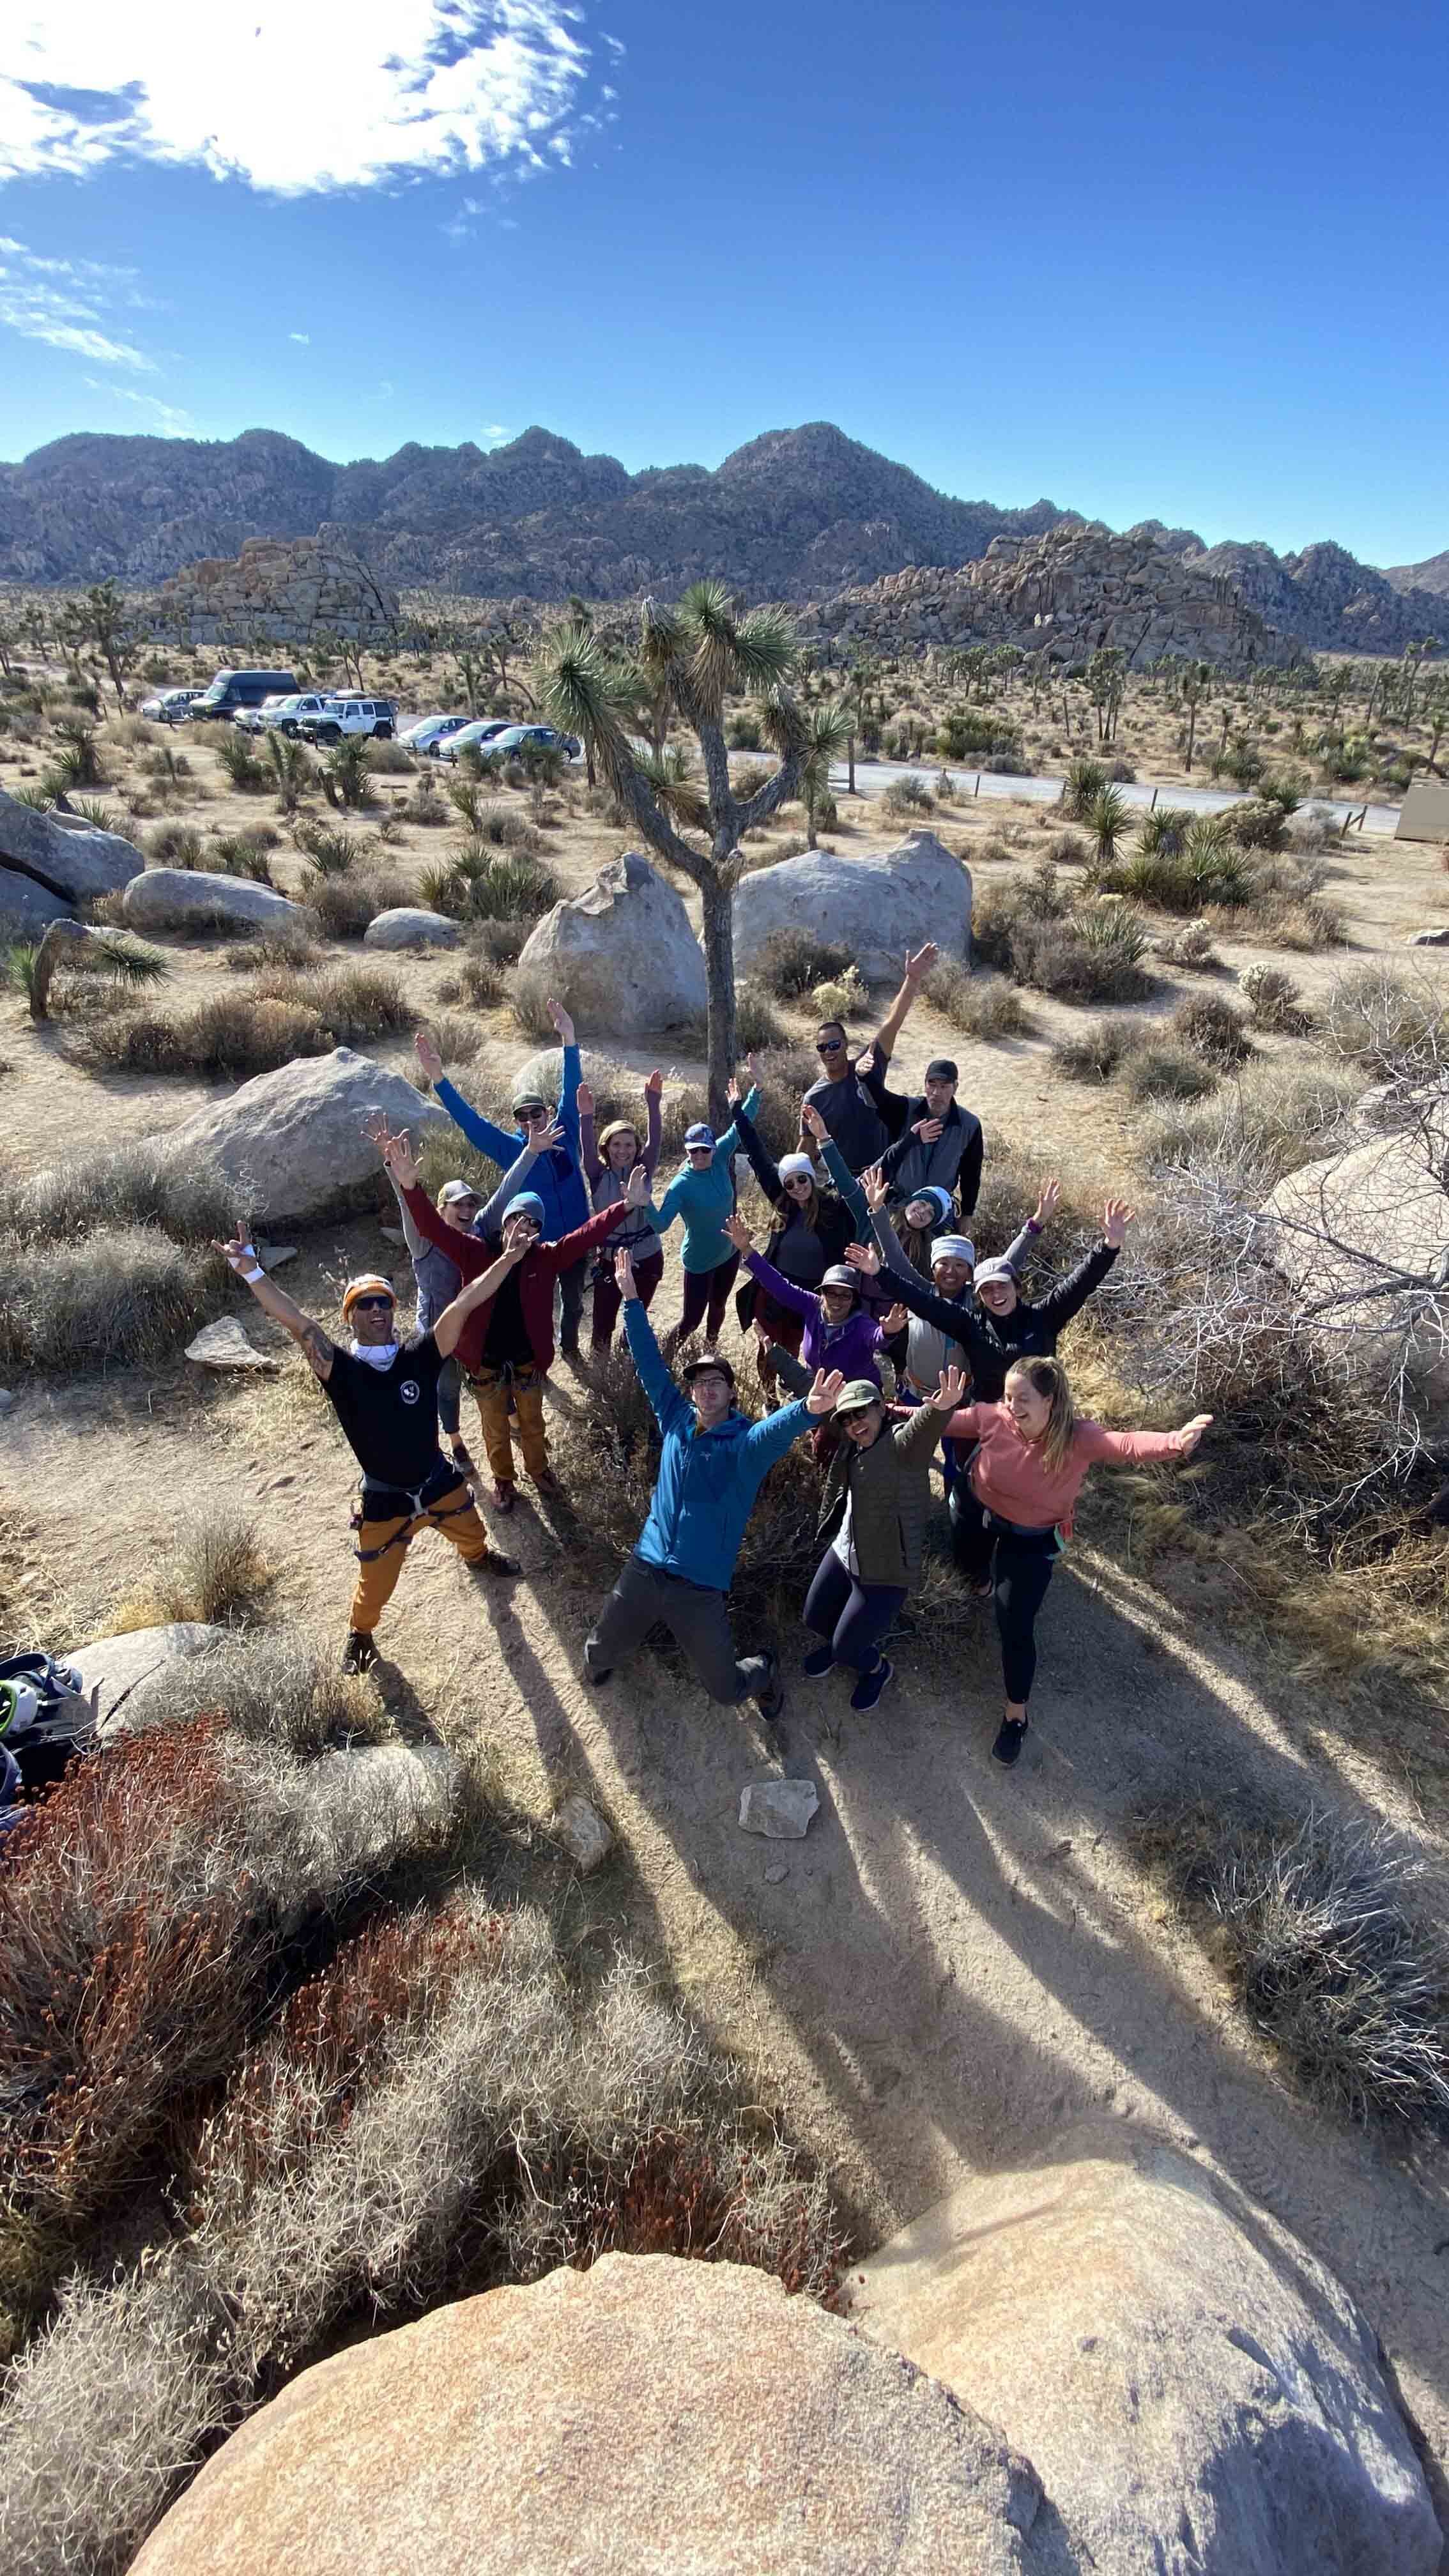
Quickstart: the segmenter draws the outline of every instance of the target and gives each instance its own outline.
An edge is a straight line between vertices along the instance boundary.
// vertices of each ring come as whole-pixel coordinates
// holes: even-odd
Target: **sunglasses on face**
[[[379,1295],[367,1295],[356,1298],[353,1302],[353,1312],[379,1312],[388,1313],[392,1311],[394,1301],[390,1298]]]
[[[843,1051],[844,1041],[818,1041],[816,1047],[818,1053],[830,1055]]]

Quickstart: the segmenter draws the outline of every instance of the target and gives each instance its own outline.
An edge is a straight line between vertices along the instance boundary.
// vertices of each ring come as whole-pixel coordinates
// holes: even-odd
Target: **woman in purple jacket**
[[[881,1386],[880,1354],[906,1321],[904,1308],[896,1305],[878,1318],[865,1307],[856,1273],[844,1263],[826,1268],[818,1293],[795,1285],[753,1249],[751,1234],[737,1213],[722,1228],[759,1286],[772,1301],[801,1316],[805,1325],[800,1354],[802,1364],[812,1372],[822,1367]],[[834,1431],[828,1417],[816,1427],[815,1444],[818,1454],[834,1445]]]

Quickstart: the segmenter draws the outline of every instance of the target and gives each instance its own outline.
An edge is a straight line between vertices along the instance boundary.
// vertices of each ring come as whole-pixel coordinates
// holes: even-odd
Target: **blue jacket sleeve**
[[[743,1445],[752,1473],[758,1482],[810,1424],[811,1419],[805,1402],[799,1399],[751,1426]]]
[[[474,1146],[506,1170],[519,1153],[519,1134],[502,1129],[473,1108],[457,1091],[449,1080],[441,1078],[435,1087],[436,1095],[454,1122]]]
[[[576,1167],[581,1165],[581,1140],[577,1093],[581,1077],[581,1055],[577,1044],[569,1044],[563,1050],[563,1077],[557,1122],[562,1126],[570,1155]]]
[[[663,1434],[679,1427],[691,1408],[665,1365],[643,1304],[636,1298],[624,1300],[624,1328],[636,1370]]]
[[[833,1139],[828,1139],[822,1149],[822,1159],[836,1189],[850,1215],[854,1229],[853,1240],[863,1243],[869,1241],[870,1227],[869,1212],[861,1183],[851,1172]]]

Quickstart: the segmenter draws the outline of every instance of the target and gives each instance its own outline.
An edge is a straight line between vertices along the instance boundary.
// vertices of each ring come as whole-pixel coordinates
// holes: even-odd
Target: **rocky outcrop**
[[[1231,580],[1200,568],[1206,560],[1160,546],[1148,532],[1116,537],[1105,526],[1072,521],[1033,539],[996,538],[983,559],[955,572],[911,566],[862,589],[847,590],[806,613],[801,630],[839,662],[863,651],[915,655],[989,641],[1045,650],[1057,661],[1078,661],[1102,646],[1124,650],[1134,665],[1174,652],[1234,667],[1297,659],[1297,646],[1240,599]]]
[[[851,2307],[857,2321],[994,2421],[1026,2453],[1089,2567],[1121,2576],[1435,2576],[1443,2540],[1407,2425],[1381,2370],[1375,2335],[1334,2277],[1263,2211],[1221,2198],[1202,2167],[1149,2134],[1105,2122],[1065,2138],[1056,2157],[1029,2170],[975,2179],[868,2259]]]
[[[552,995],[582,1024],[620,1038],[669,1031],[703,1020],[707,996],[703,956],[681,897],[641,853],[627,852],[601,869],[583,896],[562,900],[535,926],[519,957],[515,980],[518,997],[540,1005]]]
[[[10,917],[39,925],[72,911],[79,902],[123,888],[146,864],[141,851],[121,835],[63,823],[53,814],[26,807],[0,789],[0,918]]]
[[[932,832],[924,830],[912,833],[891,851],[849,856],[817,851],[750,872],[741,880],[734,901],[735,952],[738,969],[746,972],[775,933],[807,924],[823,939],[846,947],[867,979],[897,978],[904,951],[932,940],[950,957],[969,957],[972,887],[969,871]]]
[[[1227,543],[1210,548],[1194,559],[1198,571],[1227,580],[1248,609],[1310,649],[1392,654],[1427,635],[1449,640],[1449,599],[1432,589],[1401,588],[1387,575],[1363,564],[1336,544],[1322,543],[1279,557],[1263,543]]]
[[[303,909],[279,892],[252,880],[199,870],[155,868],[133,878],[123,894],[122,911],[127,926],[139,930],[273,929],[304,921]]]
[[[374,916],[363,935],[363,946],[380,949],[399,950],[415,947],[451,947],[457,945],[462,933],[458,922],[450,917],[425,908],[401,906],[388,909]]]
[[[525,2576],[561,2571],[677,2571],[677,2576],[998,2576],[1068,2576],[1079,2565],[1030,2468],[989,2425],[901,2361],[769,2278],[731,2264],[608,2255],[587,2272],[559,2269],[532,2287],[502,2287],[350,2348],[304,2373],[229,2439],[141,2549],[131,2576],[271,2576],[305,2568],[308,2576]]]
[[[1421,1381],[1423,1394],[1440,1417],[1449,1402],[1449,1357],[1444,1348],[1443,1319],[1449,1311],[1449,1096],[1429,1092],[1413,1100],[1397,1090],[1381,1102],[1375,1117],[1389,1131],[1338,1155],[1301,1166],[1278,1184],[1264,1213],[1263,1248],[1292,1285],[1298,1313],[1319,1327],[1335,1356],[1350,1359],[1372,1388],[1385,1390],[1406,1355]]]
[[[259,639],[279,645],[305,644],[316,632],[331,630],[375,647],[394,636],[402,616],[396,592],[378,581],[337,532],[322,531],[317,537],[291,542],[259,537],[245,541],[235,561],[209,558],[194,563],[165,583],[154,605],[154,618],[163,631],[192,641],[250,650]]]
[[[1397,590],[1410,593],[1419,590],[1441,597],[1449,597],[1449,549],[1420,562],[1386,569],[1383,577]]]
[[[345,1047],[327,1055],[288,1063],[243,1084],[228,1100],[205,1108],[157,1141],[164,1155],[192,1165],[204,1163],[219,1171],[236,1192],[239,1209],[251,1222],[319,1219],[376,1198],[381,1168],[375,1147],[361,1132],[372,1111],[384,1111],[391,1125],[417,1134],[422,1127],[449,1124],[443,1109],[423,1099],[408,1081]]]

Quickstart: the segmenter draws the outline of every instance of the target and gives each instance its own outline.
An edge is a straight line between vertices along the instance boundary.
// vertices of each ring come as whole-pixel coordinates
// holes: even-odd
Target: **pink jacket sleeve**
[[[987,1426],[987,1416],[994,1408],[981,1405],[969,1405],[953,1413],[945,1423],[943,1436],[948,1439],[970,1441],[980,1439]]]
[[[1123,1463],[1146,1463],[1180,1456],[1180,1432],[1127,1432],[1113,1431],[1093,1421],[1079,1423],[1080,1453],[1085,1459]]]

